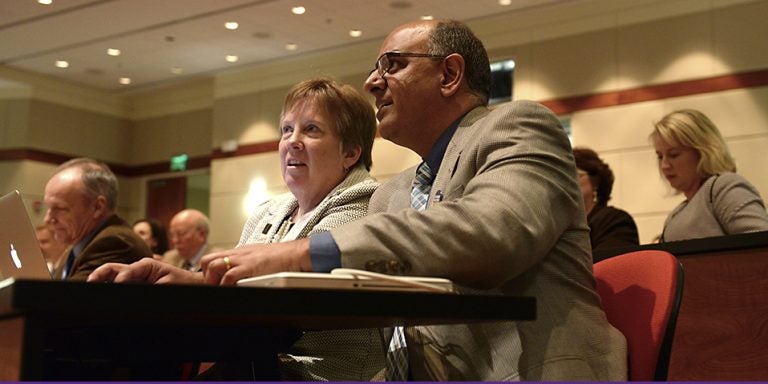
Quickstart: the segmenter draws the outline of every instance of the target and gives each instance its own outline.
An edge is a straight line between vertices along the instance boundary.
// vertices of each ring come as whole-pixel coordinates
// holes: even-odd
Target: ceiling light
[[[176,67],[171,67],[170,71],[174,74],[181,74],[183,73],[183,69],[180,67],[174,66]]]
[[[420,17],[421,20],[433,20],[434,18],[434,16],[430,15],[425,15]]]
[[[231,30],[236,30],[239,26],[240,25],[236,22],[232,21],[225,23],[225,28]]]
[[[357,29],[354,29],[349,31],[349,35],[352,37],[359,37],[362,35],[362,31]]]
[[[513,0],[498,0],[498,4],[502,6],[506,6],[511,5],[512,1]]]
[[[288,43],[290,44],[286,44],[285,47],[286,50],[293,51],[298,49],[298,45],[293,43]]]
[[[120,77],[119,79],[119,83],[123,85],[127,85],[131,84],[131,79],[127,77]]]
[[[304,14],[306,11],[305,7],[301,6],[295,6],[297,7],[293,7],[291,11],[292,11],[293,14],[300,15]]]
[[[228,62],[233,63],[238,61],[239,59],[240,58],[236,55],[226,55],[225,60]]]
[[[53,0],[37,0],[38,3],[44,5],[48,5],[52,4]]]
[[[69,62],[64,60],[56,60],[55,62],[55,66],[59,68],[68,68],[69,66]]]
[[[111,56],[118,56],[122,53],[121,52],[119,49],[110,48],[107,49],[107,54]]]

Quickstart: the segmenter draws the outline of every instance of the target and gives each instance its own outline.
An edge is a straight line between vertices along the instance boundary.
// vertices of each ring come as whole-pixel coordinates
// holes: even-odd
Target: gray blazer
[[[287,381],[360,381],[381,380],[385,363],[384,346],[378,329],[348,329],[311,332],[305,332],[291,347],[288,353],[282,353],[278,355],[281,378]],[[345,179],[324,199],[317,206],[299,232],[297,238],[302,238],[337,227],[366,215],[371,194],[378,187],[378,183],[371,177],[363,165],[359,165],[350,170]],[[299,206],[293,194],[285,193],[259,206],[245,224],[239,244],[264,243],[280,242],[285,233],[279,230],[285,218]]]
[[[465,116],[450,143],[431,190],[430,205],[420,212],[409,208],[409,193],[416,168],[407,170],[380,187],[371,199],[369,212],[381,212],[331,231],[342,253],[342,266],[391,273],[445,277],[466,287],[465,292],[496,293],[537,297],[537,317],[535,321],[423,327],[408,330],[410,362],[413,378],[417,380],[460,380],[483,381],[514,380],[627,380],[627,352],[624,336],[608,323],[595,290],[587,226],[570,144],[555,115],[541,105],[531,102],[513,102],[490,111],[484,107],[475,108]]]
[[[768,231],[768,214],[764,203],[756,188],[741,176],[735,173],[726,172],[718,175],[713,175],[708,178],[690,200],[683,201],[667,216],[660,242],[678,241],[682,240],[763,231]]]
[[[363,165],[357,165],[351,169],[344,180],[329,193],[315,208],[296,238],[304,238],[320,232],[324,232],[360,218],[367,214],[369,199],[379,184],[371,177]],[[284,193],[258,206],[245,224],[240,238],[239,245],[246,244],[280,242],[282,238],[279,233],[280,223],[298,207],[298,200],[290,193]]]

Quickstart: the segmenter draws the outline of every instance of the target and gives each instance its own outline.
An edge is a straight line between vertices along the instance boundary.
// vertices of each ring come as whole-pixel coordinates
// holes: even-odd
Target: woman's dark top
[[[639,245],[639,240],[637,227],[632,217],[625,211],[609,206],[602,204],[597,204],[587,216],[588,224],[590,228],[590,238],[593,252],[616,248]]]

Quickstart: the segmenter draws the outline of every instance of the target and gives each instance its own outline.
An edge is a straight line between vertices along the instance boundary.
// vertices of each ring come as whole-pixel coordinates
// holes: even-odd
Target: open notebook
[[[362,270],[339,268],[327,273],[291,272],[284,272],[243,279],[238,281],[237,285],[247,287],[294,288],[365,290],[431,292],[446,293],[453,292],[453,285],[451,281],[443,278],[421,277],[405,277],[380,274]]]

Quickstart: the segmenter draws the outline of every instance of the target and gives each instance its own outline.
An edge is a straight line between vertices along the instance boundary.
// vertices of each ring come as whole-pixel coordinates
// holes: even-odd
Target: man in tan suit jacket
[[[207,240],[209,232],[209,220],[205,214],[195,209],[184,209],[175,215],[171,220],[169,227],[169,237],[174,248],[165,253],[162,260],[167,263],[186,270],[195,272],[201,269],[200,263],[203,256],[207,254],[219,251],[223,249],[213,247],[209,247]]]
[[[486,106],[485,86],[473,88],[472,80],[482,85],[488,63],[482,46],[464,26],[458,23],[420,22],[399,27],[387,37],[379,53],[399,52],[385,60],[378,60],[379,69],[370,75],[364,87],[376,97],[381,136],[417,151],[436,172],[425,211],[410,209],[410,196],[416,168],[409,169],[383,185],[373,196],[368,211],[381,213],[331,231],[345,267],[372,269],[382,272],[446,277],[477,292],[530,296],[537,298],[537,320],[529,322],[419,327],[408,333],[411,374],[417,380],[626,380],[626,348],[623,336],[607,322],[594,286],[588,233],[570,143],[557,118],[549,110],[534,102],[512,102],[490,111]],[[448,56],[440,61],[406,57],[406,53],[426,53]]]
[[[103,264],[111,262],[130,263],[152,255],[151,251],[126,222],[115,214],[118,192],[116,178],[107,165],[92,159],[78,158],[62,164],[48,182],[45,188],[44,200],[48,208],[44,221],[53,230],[55,239],[69,246],[62,256],[54,271],[54,278],[61,280],[85,280],[92,271]]]
[[[375,97],[381,137],[417,152],[433,171],[426,210],[411,207],[411,193],[416,173],[413,167],[383,184],[373,195],[368,210],[374,214],[305,240],[265,245],[249,245],[238,248],[236,253],[211,255],[204,262],[207,281],[230,285],[243,277],[286,270],[325,271],[340,266],[397,274],[447,277],[462,286],[461,291],[533,296],[538,300],[536,321],[423,327],[407,330],[411,378],[418,380],[482,381],[523,380],[530,381],[627,380],[627,354],[624,336],[608,323],[594,288],[588,230],[569,141],[553,112],[534,102],[513,102],[489,111],[490,72],[487,54],[482,44],[464,24],[451,21],[421,21],[397,27],[383,42],[376,64],[365,82],[365,89]],[[166,281],[185,278],[169,269],[157,274]],[[122,274],[142,276],[145,270],[124,270]]]

